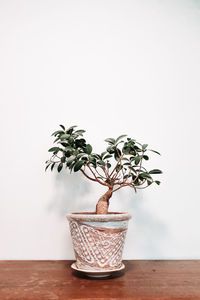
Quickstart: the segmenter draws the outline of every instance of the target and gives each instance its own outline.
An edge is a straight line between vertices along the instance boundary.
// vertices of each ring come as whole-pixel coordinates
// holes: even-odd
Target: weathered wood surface
[[[90,279],[81,275],[77,276],[70,268],[72,261],[0,261],[0,300],[35,300],[46,299],[50,300],[79,299],[101,300],[114,299],[129,299],[146,300],[151,299],[158,300],[174,299],[178,300],[183,299],[192,299],[190,300],[200,299],[200,261],[174,261],[125,261],[126,268],[125,273],[121,273],[116,277],[108,279]]]

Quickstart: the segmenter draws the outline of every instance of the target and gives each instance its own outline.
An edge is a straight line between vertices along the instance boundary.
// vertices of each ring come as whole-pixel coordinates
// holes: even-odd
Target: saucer
[[[113,273],[118,272],[124,269],[125,267],[126,266],[122,263],[121,267],[113,270],[101,270],[103,271],[97,270],[86,270],[81,268],[77,268],[75,261],[71,266],[72,269],[79,272],[83,273],[89,277],[97,278],[101,278],[111,276]]]

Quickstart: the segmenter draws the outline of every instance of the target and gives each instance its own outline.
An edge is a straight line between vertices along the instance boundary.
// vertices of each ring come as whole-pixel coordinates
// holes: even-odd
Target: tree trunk
[[[110,197],[111,199],[112,193],[112,189],[109,189],[104,195],[100,197],[96,206],[96,214],[106,214],[108,213],[109,201]]]

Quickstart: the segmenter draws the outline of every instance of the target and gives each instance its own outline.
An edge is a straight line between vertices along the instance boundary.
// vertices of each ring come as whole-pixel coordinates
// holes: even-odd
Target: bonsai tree
[[[55,137],[54,143],[57,145],[48,150],[52,155],[50,159],[46,161],[46,166],[45,170],[57,168],[58,173],[65,167],[71,171],[77,172],[80,171],[88,179],[104,186],[108,189],[105,194],[101,196],[96,205],[96,214],[108,214],[109,201],[115,191],[128,186],[132,188],[136,191],[139,189],[145,189],[155,182],[158,186],[161,182],[153,179],[153,175],[162,173],[160,169],[155,169],[148,171],[142,164],[149,159],[147,152],[150,151],[160,155],[160,153],[154,150],[148,148],[148,144],[142,144],[131,138],[127,137],[127,135],[121,135],[117,138],[108,138],[105,140],[108,145],[105,151],[100,154],[94,153],[91,145],[87,143],[83,136],[85,130],[80,129],[76,130],[76,126],[72,126],[66,129],[63,125],[60,125],[61,129],[56,131],[51,135]]]

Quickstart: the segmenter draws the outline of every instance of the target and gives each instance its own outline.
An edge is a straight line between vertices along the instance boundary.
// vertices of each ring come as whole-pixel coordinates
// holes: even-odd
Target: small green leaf
[[[96,163],[103,166],[105,166],[105,162],[101,160]]]
[[[64,163],[65,163],[66,159],[66,157],[64,156],[62,157],[61,158],[61,162]]]
[[[52,171],[55,165],[55,161],[51,166],[51,171]]]
[[[67,160],[67,164],[69,161],[69,163],[73,162],[76,158],[75,155],[71,155]]]
[[[54,141],[53,143],[56,143],[60,138],[61,137],[57,137]]]
[[[79,130],[75,131],[75,133],[82,136],[83,134],[84,132],[85,134],[85,130]]]
[[[62,125],[58,125],[64,130],[65,130],[65,127]]]
[[[111,138],[107,138],[106,140],[105,138],[105,141],[113,145],[115,144],[115,139]]]
[[[159,152],[151,149],[148,150],[151,151],[159,155],[161,155]]]
[[[145,160],[149,160],[149,157],[147,155],[143,155],[143,157]]]
[[[116,148],[115,151],[114,156],[115,160],[119,160],[121,155],[121,153],[120,149]],[[118,150],[118,151],[117,152],[117,150]]]
[[[112,146],[110,146],[106,149],[108,153],[113,154],[115,151],[114,147]]]
[[[154,182],[158,185],[160,185],[161,182],[160,181],[156,181]]]
[[[60,172],[61,171],[63,167],[63,163],[60,163],[57,168],[57,171]]]
[[[50,162],[45,168],[45,172],[51,164]]]
[[[85,163],[82,159],[81,161],[78,161],[74,166],[74,172],[75,172],[79,171],[84,164]]]
[[[116,139],[115,143],[116,143],[121,139],[127,136],[128,135],[121,135]]]
[[[85,153],[79,153],[77,156],[78,159],[86,155]]]
[[[162,171],[158,169],[154,169],[150,171],[149,174],[161,174],[162,172]]]
[[[64,150],[67,151],[72,151],[73,149],[74,148],[70,146],[66,146]]]
[[[64,134],[64,131],[60,130],[53,132],[51,136],[55,136],[59,134],[63,134],[62,133]]]
[[[49,149],[48,152],[57,152],[61,149],[58,147],[53,147]]]
[[[113,156],[109,154],[107,155],[103,158],[104,160],[112,157]]]
[[[125,155],[128,155],[130,152],[130,147],[124,147],[123,146],[122,151]]]
[[[78,126],[75,125],[70,127],[65,131],[70,131],[72,129],[76,128]]]
[[[150,175],[148,173],[144,172],[143,172],[141,173],[140,173],[139,177],[141,177],[145,179],[152,179]]]
[[[92,146],[89,144],[87,144],[85,148],[86,153],[90,155],[92,152]]]
[[[142,147],[143,152],[148,146],[148,144],[143,144]]]
[[[98,154],[95,153],[91,154],[91,156],[101,160],[101,156]]]
[[[148,186],[152,184],[153,182],[154,181],[147,180],[147,184]]]
[[[107,164],[106,164],[108,168],[111,168],[111,165],[108,161]]]
[[[68,134],[63,134],[60,138],[62,141],[67,139],[71,136]]]
[[[103,156],[106,155],[107,151],[105,151],[101,153],[101,158],[105,157]]]
[[[138,165],[141,159],[141,156],[137,156],[135,159],[135,164]]]

